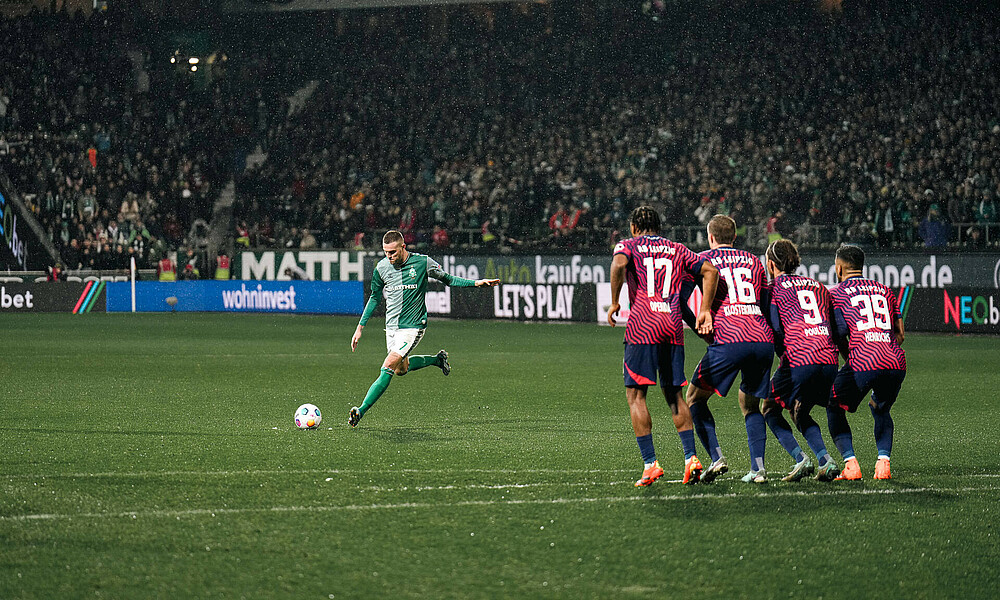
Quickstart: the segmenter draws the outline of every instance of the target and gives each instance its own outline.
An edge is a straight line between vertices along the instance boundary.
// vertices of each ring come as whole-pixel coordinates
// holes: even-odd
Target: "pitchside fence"
[[[243,253],[235,258],[233,271],[240,280],[157,282],[152,271],[139,271],[133,283],[129,274],[104,272],[73,272],[66,282],[45,282],[43,272],[10,272],[0,276],[0,313],[33,312],[161,312],[170,311],[306,313],[358,315],[362,311],[372,270],[381,257],[371,252],[333,251],[295,252],[269,250]],[[467,278],[500,278],[504,284],[497,288],[451,288],[432,282],[426,297],[429,314],[446,318],[604,323],[610,299],[609,255],[443,255],[435,257],[448,272]],[[895,289],[908,331],[1000,334],[1000,254],[869,254],[865,274]],[[832,256],[805,254],[799,272],[831,285],[835,280]],[[314,280],[293,280],[284,274],[291,265],[303,270]],[[620,322],[628,319],[627,293],[622,292],[623,307]],[[696,294],[689,302],[695,308],[700,300]]]

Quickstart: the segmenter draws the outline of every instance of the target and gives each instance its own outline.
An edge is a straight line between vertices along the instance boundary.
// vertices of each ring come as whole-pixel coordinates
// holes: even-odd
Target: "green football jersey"
[[[468,287],[476,285],[474,281],[450,275],[443,270],[441,265],[427,255],[411,252],[401,267],[397,268],[386,257],[379,261],[374,270],[371,283],[371,295],[366,306],[360,322],[361,326],[365,326],[379,300],[385,291],[386,303],[386,329],[396,329],[425,328],[427,321],[426,297],[428,278],[433,278],[449,285],[460,287]]]

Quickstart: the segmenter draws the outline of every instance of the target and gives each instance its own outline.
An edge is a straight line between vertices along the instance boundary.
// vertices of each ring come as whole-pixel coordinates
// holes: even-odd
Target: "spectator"
[[[785,214],[782,209],[779,209],[767,220],[765,229],[768,244],[772,243],[783,236],[779,231],[779,227]],[[854,220],[855,226],[861,222],[860,216]]]
[[[925,218],[919,225],[919,234],[924,243],[926,249],[937,250],[943,249],[947,244],[948,240],[948,230],[947,226],[941,218],[939,212],[939,205],[935,204],[931,204]]]
[[[875,214],[874,221],[876,240],[879,247],[885,249],[891,248],[894,244],[895,238],[896,223],[898,219],[886,198],[884,198],[879,201],[878,209]]]
[[[299,246],[299,250],[314,250],[318,247],[318,243],[315,237],[311,231],[307,229],[303,232]]]
[[[435,224],[432,235],[432,243],[436,248],[443,249],[450,247],[450,239],[447,231],[439,224]]]

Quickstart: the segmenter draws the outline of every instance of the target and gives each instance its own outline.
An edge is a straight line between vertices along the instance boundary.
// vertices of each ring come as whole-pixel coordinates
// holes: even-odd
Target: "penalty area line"
[[[679,495],[652,496],[586,497],[579,498],[475,500],[451,502],[417,502],[374,504],[289,506],[201,509],[136,511],[93,513],[52,513],[0,516],[0,522],[18,522],[84,519],[128,518],[177,518],[193,516],[212,516],[243,514],[269,514],[343,512],[410,509],[434,509],[491,506],[565,505],[571,504],[683,502],[688,501],[744,499],[766,499],[788,497],[886,496],[933,493],[992,492],[1000,491],[1000,487],[967,487],[947,488],[921,487],[906,489],[873,489],[813,491],[787,491],[755,494],[735,493],[713,494],[700,493]]]

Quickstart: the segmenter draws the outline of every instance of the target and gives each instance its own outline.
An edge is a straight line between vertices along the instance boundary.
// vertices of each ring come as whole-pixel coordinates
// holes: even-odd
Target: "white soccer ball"
[[[299,406],[294,415],[294,421],[296,426],[301,429],[313,429],[319,426],[322,420],[322,416],[319,408],[312,404],[307,403]]]

